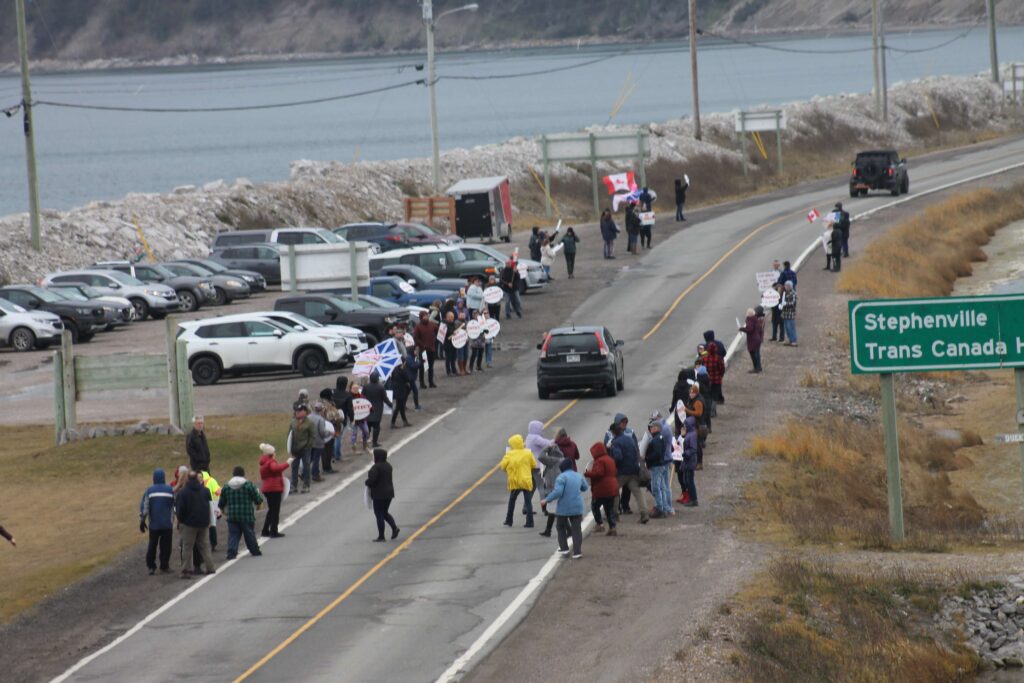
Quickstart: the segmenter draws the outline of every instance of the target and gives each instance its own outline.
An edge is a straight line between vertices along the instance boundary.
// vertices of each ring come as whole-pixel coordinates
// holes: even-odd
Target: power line
[[[735,44],[781,52],[801,54],[847,54],[867,52],[873,51],[872,47],[836,49],[809,49],[785,47],[766,42],[746,40],[708,31],[703,31],[706,35]],[[932,46],[921,48],[899,48],[886,44],[885,48],[887,51],[907,54],[928,52],[940,49],[964,38],[978,26],[972,25],[960,33],[947,40]]]
[[[475,81],[507,79],[550,74],[581,68],[622,56],[639,49],[641,45],[636,45],[627,49],[589,60],[561,67],[533,71],[508,74],[498,74],[482,76],[461,75],[439,76],[437,80],[471,80]]]

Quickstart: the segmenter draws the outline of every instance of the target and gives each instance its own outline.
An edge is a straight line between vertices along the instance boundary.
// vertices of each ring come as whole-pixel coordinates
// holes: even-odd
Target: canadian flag
[[[622,173],[606,175],[602,180],[608,189],[609,195],[613,195],[617,192],[630,192],[636,190],[637,186],[635,181],[634,172],[630,171]]]
[[[820,213],[815,207],[807,214],[807,218],[810,223],[813,223],[820,218]]]

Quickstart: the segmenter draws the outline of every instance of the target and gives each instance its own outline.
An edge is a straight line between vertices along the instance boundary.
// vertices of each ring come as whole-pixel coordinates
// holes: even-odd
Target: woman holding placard
[[[444,351],[444,355],[446,376],[458,376],[456,349],[452,343],[452,339],[455,326],[455,316],[453,312],[448,312],[445,316],[445,320],[443,330],[439,330],[438,334],[438,338],[442,343],[442,347]]]
[[[467,324],[467,334],[469,338],[470,356],[468,367],[469,372],[472,373],[474,369],[479,372],[483,371],[482,364],[484,355],[486,338],[481,323],[482,319],[479,311],[472,311],[472,318]]]

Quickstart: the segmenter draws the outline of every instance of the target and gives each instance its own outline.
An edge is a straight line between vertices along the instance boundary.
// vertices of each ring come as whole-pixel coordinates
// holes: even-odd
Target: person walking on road
[[[308,406],[300,402],[296,402],[293,406],[293,413],[294,417],[290,424],[290,452],[292,463],[292,486],[296,487],[299,480],[299,468],[302,468],[302,483],[301,493],[308,493],[311,485],[311,454],[315,438],[314,425],[308,418]]]
[[[212,499],[210,492],[199,482],[200,473],[190,472],[184,488],[176,495],[176,514],[183,543],[182,553],[183,563],[181,578],[190,579],[194,573],[188,568],[191,563],[193,550],[198,548],[201,562],[206,568],[206,574],[215,574],[215,567],[212,558],[208,532],[212,513],[211,507]],[[196,564],[196,573],[201,568]]]
[[[793,283],[787,281],[784,287],[782,302],[782,316],[788,341],[785,345],[792,346],[798,346],[796,325],[797,309],[797,295]]]
[[[688,188],[688,183],[685,185],[682,179],[676,179],[674,182],[676,210],[676,222],[682,221],[686,221],[684,214],[684,210],[686,198],[686,191]]]
[[[616,501],[619,491],[617,472],[615,463],[603,443],[596,443],[591,446],[590,452],[593,459],[583,474],[590,480],[592,491],[591,509],[596,523],[595,532],[605,532],[601,511],[603,509],[608,521],[607,536],[617,536],[617,518]]]
[[[392,408],[393,405],[380,381],[380,377],[376,370],[369,375],[369,383],[363,390],[363,397],[369,401],[371,405],[370,413],[367,419],[367,425],[370,429],[372,440],[372,447],[376,449],[379,445],[380,426],[383,416],[383,408],[385,404]]]
[[[625,434],[621,423],[612,423],[611,430],[613,437],[611,444],[610,453],[616,465],[619,487],[624,492],[629,490],[630,498],[635,500],[640,512],[640,523],[645,525],[648,521],[648,510],[640,480],[640,456],[637,440],[633,436]]]
[[[385,542],[384,528],[386,523],[391,528],[391,540],[398,537],[400,530],[389,510],[391,504],[395,496],[393,480],[393,467],[387,460],[388,451],[376,446],[373,450],[374,463],[368,472],[365,484],[370,498],[377,525],[378,535],[374,542]]]
[[[233,468],[232,476],[222,490],[218,506],[227,515],[228,541],[226,559],[230,560],[237,558],[239,539],[243,538],[250,555],[256,557],[262,555],[254,530],[255,522],[255,510],[262,504],[264,499],[254,485],[245,478],[244,467],[238,466]]]
[[[582,494],[590,488],[583,477],[571,468],[571,463],[567,460],[563,460],[559,467],[561,471],[555,481],[553,489],[541,502],[542,509],[546,512],[548,505],[556,505],[556,522],[559,552],[563,556],[569,555],[568,536],[572,536],[572,559],[582,559],[582,516],[585,509]]]
[[[557,445],[552,444],[541,453],[538,459],[543,468],[543,473],[541,479],[540,494],[541,500],[553,490],[555,481],[560,471],[559,467],[566,458]],[[544,531],[540,532],[541,536],[550,537],[555,523],[555,516],[553,512],[545,510],[546,518],[546,525]]]
[[[509,496],[505,526],[512,527],[516,501],[521,492],[525,501],[524,513],[526,517],[525,528],[532,528],[534,524],[532,502],[532,492],[534,488],[533,470],[538,469],[538,463],[532,452],[525,445],[521,435],[517,434],[508,439],[508,448],[499,464],[500,469],[506,473]]]
[[[651,419],[648,425],[648,437],[644,455],[646,465],[651,475],[651,486],[655,504],[651,518],[664,518],[675,514],[672,506],[669,473],[669,464],[671,460],[671,447],[668,436],[662,433],[662,422],[658,419]]]
[[[575,232],[573,227],[569,227],[567,230],[560,243],[564,252],[564,256],[566,263],[568,279],[574,279],[574,270],[577,247],[580,241]]]
[[[260,536],[273,538],[285,536],[278,531],[280,520],[280,511],[284,490],[286,485],[283,474],[292,465],[292,457],[283,463],[276,460],[276,450],[273,445],[266,443],[260,444],[261,456],[259,461],[261,484],[261,491],[267,502],[268,508]]]
[[[201,416],[195,416],[193,419],[193,428],[186,437],[186,451],[188,455],[190,469],[195,472],[208,471],[210,467],[211,456],[205,433],[205,419]]]
[[[140,503],[140,533],[146,533],[148,521],[149,540],[145,557],[146,565],[151,576],[157,570],[157,552],[159,548],[159,571],[166,573],[170,571],[169,565],[172,545],[174,498],[172,487],[166,483],[164,469],[155,468],[152,477],[153,484],[145,490]]]
[[[746,311],[746,316],[744,325],[738,329],[746,335],[746,346],[752,362],[752,373],[762,373],[761,356],[761,348],[763,337],[763,330],[760,318],[758,318],[753,308]]]
[[[579,450],[577,444],[569,437],[565,428],[558,428],[554,442],[565,457],[569,459],[574,470],[578,470],[577,464],[580,458]]]
[[[600,229],[602,238],[604,245],[604,252],[603,254],[605,259],[614,259],[614,242],[620,231],[614,220],[610,209],[605,209],[602,213],[600,221]]]

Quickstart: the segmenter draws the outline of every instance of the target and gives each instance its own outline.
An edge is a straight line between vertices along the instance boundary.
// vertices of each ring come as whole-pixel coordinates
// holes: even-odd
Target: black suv
[[[29,311],[40,310],[59,315],[64,326],[71,334],[73,343],[86,342],[93,338],[96,332],[106,328],[104,305],[93,301],[72,301],[46,289],[32,285],[12,285],[0,288],[0,297],[20,306]]]
[[[385,337],[387,331],[394,323],[408,320],[408,309],[392,309],[369,307],[362,303],[356,303],[346,298],[326,293],[301,295],[280,298],[275,302],[274,310],[291,312],[303,315],[323,325],[341,324],[359,329],[366,334],[366,343],[372,347]]]
[[[895,149],[859,152],[854,162],[849,187],[850,197],[866,196],[870,190],[889,190],[893,196],[909,193],[909,178],[905,159],[901,158]]]
[[[551,329],[537,347],[541,352],[537,365],[537,386],[539,399],[547,399],[552,392],[567,389],[583,389],[590,388],[603,390],[610,397],[624,389],[624,361],[621,349],[623,342],[615,340],[606,328],[598,326],[574,327]]]
[[[332,232],[350,242],[368,242],[377,244],[381,252],[413,246],[404,230],[395,223],[369,222],[348,224],[332,229]]]

